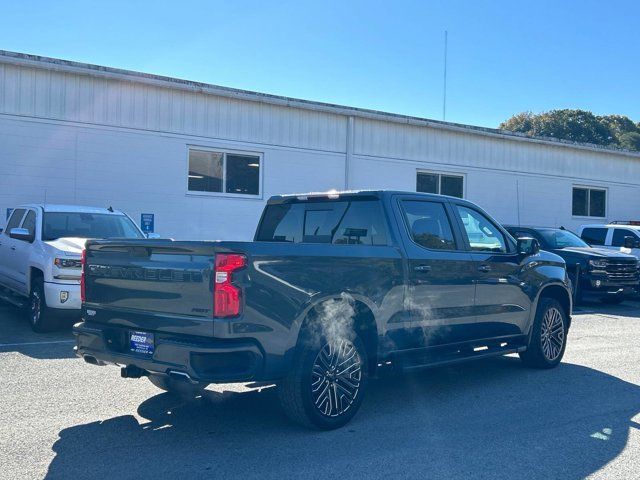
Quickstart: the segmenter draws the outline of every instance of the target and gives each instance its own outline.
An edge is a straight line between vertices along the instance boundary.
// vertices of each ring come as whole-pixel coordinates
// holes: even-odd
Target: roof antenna
[[[113,213],[114,211],[113,207],[111,206],[110,205],[107,209],[109,212]]]
[[[448,31],[445,30],[444,35],[444,63],[443,86],[443,103],[442,120],[446,122],[446,105],[447,83],[447,65],[448,35]]]

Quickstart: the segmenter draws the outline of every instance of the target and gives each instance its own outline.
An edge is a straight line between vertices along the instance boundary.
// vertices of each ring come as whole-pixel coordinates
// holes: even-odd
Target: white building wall
[[[610,152],[571,148],[564,145],[548,145],[517,139],[496,138],[469,133],[454,132],[366,119],[357,119],[354,160],[351,164],[351,188],[385,188],[415,191],[417,170],[462,174],[465,178],[465,197],[486,209],[501,222],[528,225],[577,227],[586,223],[598,223],[599,219],[572,216],[572,186],[602,187],[607,189],[607,220],[624,219],[640,219],[640,156],[632,157]]]
[[[479,133],[469,129],[413,125],[394,116],[385,121],[354,110],[340,114],[321,104],[316,110],[286,105],[287,101],[256,97],[252,100],[211,94],[206,88],[162,81],[129,78],[125,75],[39,62],[4,62],[0,55],[0,212],[19,203],[40,202],[114,206],[126,211],[138,222],[141,213],[156,213],[156,232],[176,238],[250,239],[266,199],[273,194],[342,189],[348,176],[348,188],[415,190],[417,170],[455,173],[465,175],[465,197],[481,205],[501,222],[574,227],[594,220],[571,216],[572,185],[607,187],[608,219],[640,219],[640,156]],[[259,153],[262,157],[262,196],[255,198],[187,194],[188,145]]]
[[[40,202],[108,206],[124,210],[138,222],[141,213],[155,213],[156,232],[182,239],[250,239],[253,234],[265,201],[272,195],[285,192],[302,192],[314,189],[319,191],[343,187],[344,155],[256,144],[207,139],[177,135],[158,135],[153,133],[83,125],[73,125],[0,116],[0,212],[21,203]],[[251,151],[263,154],[263,196],[253,199],[191,194],[187,194],[188,145],[229,150]]]

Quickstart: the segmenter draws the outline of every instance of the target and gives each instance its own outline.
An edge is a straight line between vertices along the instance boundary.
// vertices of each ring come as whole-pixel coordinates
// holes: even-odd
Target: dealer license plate
[[[152,333],[136,331],[132,331],[130,334],[130,351],[134,353],[150,355],[153,354],[154,348],[154,334]]]

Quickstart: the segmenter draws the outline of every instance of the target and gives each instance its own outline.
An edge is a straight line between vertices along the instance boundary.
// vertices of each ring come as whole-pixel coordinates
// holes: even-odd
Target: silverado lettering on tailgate
[[[167,282],[198,283],[202,283],[204,276],[201,270],[156,268],[100,265],[89,265],[87,275],[105,278]]]

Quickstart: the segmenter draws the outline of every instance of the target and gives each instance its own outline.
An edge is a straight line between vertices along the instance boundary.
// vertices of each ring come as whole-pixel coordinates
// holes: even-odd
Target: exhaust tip
[[[104,365],[99,361],[93,356],[91,355],[84,355],[83,358],[85,362],[94,365],[99,366]]]
[[[182,381],[194,384],[197,383],[190,375],[185,372],[170,370],[168,373],[169,377],[171,377],[179,380]]]
[[[121,378],[140,378],[149,375],[147,371],[141,368],[134,365],[129,365],[121,368]]]

